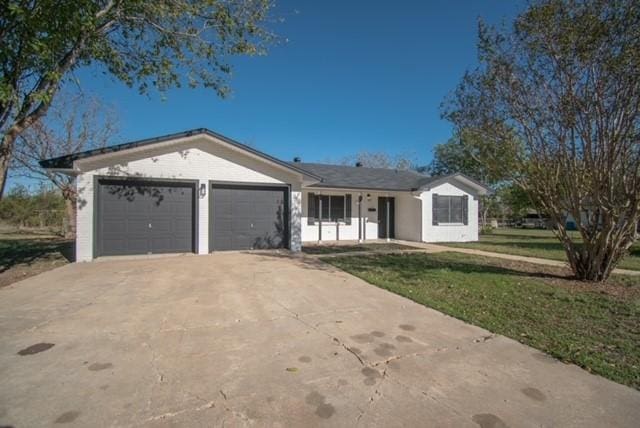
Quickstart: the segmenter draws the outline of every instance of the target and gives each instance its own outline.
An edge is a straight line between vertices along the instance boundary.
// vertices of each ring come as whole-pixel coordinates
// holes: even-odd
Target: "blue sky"
[[[290,1],[280,0],[274,13],[286,20],[273,26],[276,33],[288,41],[272,48],[268,56],[238,59],[231,82],[233,93],[229,99],[221,100],[211,91],[185,88],[168,92],[165,101],[156,93],[146,97],[93,70],[83,70],[77,73],[81,86],[115,106],[120,117],[120,142],[149,137],[200,127],[206,127],[286,160],[299,156],[305,161],[336,160],[363,150],[413,155],[419,164],[429,163],[434,145],[447,140],[451,133],[450,125],[439,118],[439,106],[446,94],[453,90],[465,71],[476,64],[477,18],[481,17],[490,23],[510,22],[524,6],[522,1],[497,0],[401,1]]]

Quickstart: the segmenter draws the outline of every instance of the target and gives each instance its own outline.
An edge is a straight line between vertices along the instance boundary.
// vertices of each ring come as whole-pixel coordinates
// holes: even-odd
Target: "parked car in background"
[[[547,227],[547,219],[539,214],[535,213],[531,213],[526,215],[522,220],[519,227],[529,229],[543,229]]]

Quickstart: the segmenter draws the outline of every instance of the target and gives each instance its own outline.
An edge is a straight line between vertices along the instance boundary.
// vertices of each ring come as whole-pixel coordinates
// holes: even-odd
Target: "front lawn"
[[[433,254],[422,253],[328,258],[322,260],[361,278],[368,282],[465,321],[532,346],[564,361],[573,363],[617,382],[640,389],[640,278],[628,276],[613,276],[606,285],[586,284],[569,279],[567,271],[562,269],[449,252]]]
[[[481,235],[479,242],[461,243],[443,243],[443,245],[454,247],[469,248],[493,252],[566,261],[566,256],[561,244],[552,231],[548,230],[506,229],[497,229],[490,233]],[[630,252],[617,267],[634,270],[640,270],[640,243],[638,242],[631,247]],[[573,236],[579,240],[578,232],[572,232]]]
[[[0,236],[0,288],[29,277],[68,263],[72,258],[72,241],[61,238],[54,235],[25,233],[3,232]]]

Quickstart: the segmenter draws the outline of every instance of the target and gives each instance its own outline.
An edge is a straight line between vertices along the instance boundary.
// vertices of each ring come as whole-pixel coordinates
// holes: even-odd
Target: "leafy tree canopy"
[[[7,0],[0,3],[0,124],[0,196],[3,190],[6,174],[17,136],[45,114],[62,82],[74,69],[91,64],[99,65],[105,73],[144,93],[153,88],[161,91],[185,85],[208,87],[221,96],[228,94],[227,77],[231,71],[228,59],[235,55],[252,55],[264,53],[267,45],[273,38],[266,25],[271,5],[270,0],[46,0],[31,1]]]
[[[533,2],[515,21],[512,28],[495,29],[480,23],[478,52],[481,66],[467,74],[444,106],[444,114],[459,130],[474,129],[483,144],[488,144],[496,155],[503,151],[514,154],[514,167],[508,176],[527,193],[539,210],[550,215],[575,275],[581,279],[599,281],[605,280],[636,238],[636,228],[640,218],[640,17],[640,4],[635,0],[539,0]],[[568,213],[575,218],[582,242],[576,242],[566,230],[564,220]]]

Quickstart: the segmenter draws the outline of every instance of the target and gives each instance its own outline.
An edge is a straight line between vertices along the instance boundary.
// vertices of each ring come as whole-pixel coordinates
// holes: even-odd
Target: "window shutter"
[[[317,217],[316,195],[313,193],[309,193],[308,196],[308,225],[314,225]]]
[[[433,194],[432,197],[432,225],[438,225],[438,220],[437,216],[438,210],[437,211],[438,203],[438,194]]]
[[[468,195],[464,195],[462,198],[462,217],[463,223],[464,225],[468,225]]]
[[[351,194],[347,194],[346,196],[345,194],[345,222],[347,225],[351,225],[352,219],[352,198]]]

